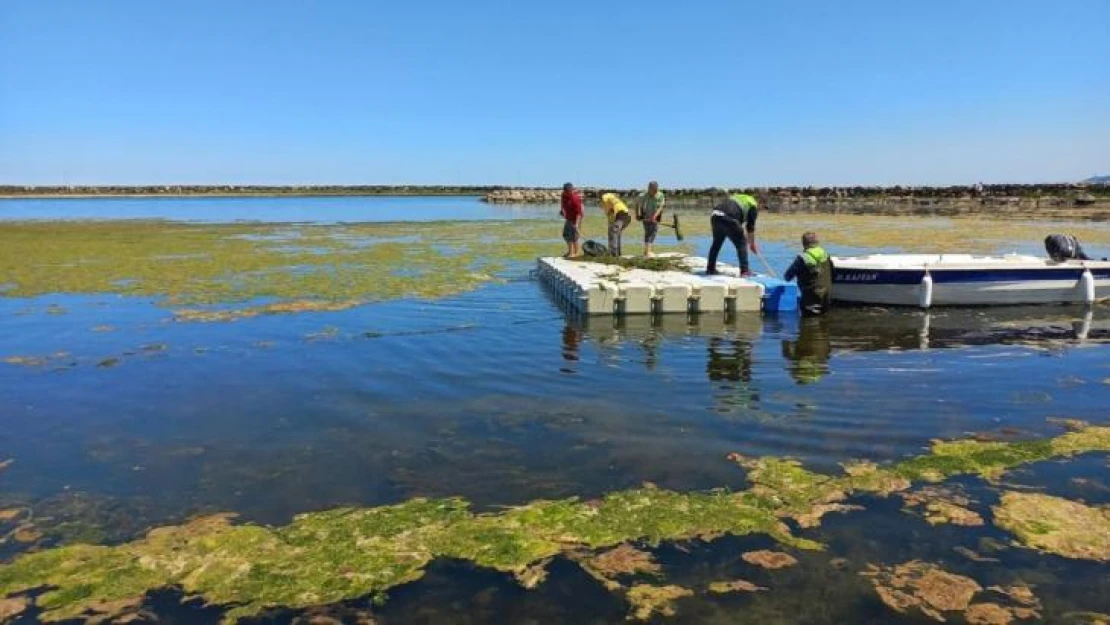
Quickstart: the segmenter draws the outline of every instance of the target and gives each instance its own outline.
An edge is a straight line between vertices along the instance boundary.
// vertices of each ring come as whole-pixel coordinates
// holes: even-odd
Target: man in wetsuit
[[[755,237],[755,225],[758,214],[758,202],[753,196],[746,194],[735,194],[727,197],[727,191],[718,188],[718,193],[726,195],[725,199],[716,205],[711,213],[711,227],[713,239],[710,248],[706,273],[710,275],[716,274],[716,264],[719,253],[726,238],[730,240],[736,248],[742,277],[751,275],[747,251],[758,253]]]
[[[804,315],[819,315],[824,313],[829,307],[832,278],[832,267],[829,255],[819,244],[817,234],[807,231],[802,237],[803,251],[794,261],[783,276],[784,280],[789,281],[796,279],[801,293],[801,310]]]

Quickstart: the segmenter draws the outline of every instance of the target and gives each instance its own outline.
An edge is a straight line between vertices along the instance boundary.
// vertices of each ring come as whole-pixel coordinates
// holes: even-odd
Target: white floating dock
[[[538,258],[537,276],[559,297],[580,313],[587,315],[616,315],[761,311],[766,286],[757,281],[737,277],[735,268],[721,267],[722,275],[704,276],[706,259],[697,257],[683,257],[689,271],[656,271],[622,268],[618,266],[553,257]]]

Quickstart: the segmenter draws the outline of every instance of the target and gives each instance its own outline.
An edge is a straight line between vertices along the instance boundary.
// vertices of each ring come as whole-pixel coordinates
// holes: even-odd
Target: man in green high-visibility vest
[[[719,253],[726,239],[730,240],[736,248],[742,277],[752,275],[749,264],[748,251],[758,253],[755,237],[755,225],[758,214],[758,202],[755,197],[743,193],[728,195],[727,190],[717,188],[716,194],[726,196],[711,211],[711,220],[712,242],[709,253],[707,267],[707,274],[712,275],[716,273],[716,264]]]
[[[807,231],[802,237],[803,252],[798,256],[783,276],[786,281],[797,279],[798,285],[801,292],[801,309],[804,315],[821,315],[829,308],[832,277],[832,266],[829,254],[820,246],[817,234]]]

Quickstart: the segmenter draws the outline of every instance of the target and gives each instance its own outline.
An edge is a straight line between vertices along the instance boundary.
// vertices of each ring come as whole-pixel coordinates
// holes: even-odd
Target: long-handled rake
[[[779,275],[763,256],[760,252],[756,251],[755,254],[762,262],[764,266],[772,277],[778,279]]]

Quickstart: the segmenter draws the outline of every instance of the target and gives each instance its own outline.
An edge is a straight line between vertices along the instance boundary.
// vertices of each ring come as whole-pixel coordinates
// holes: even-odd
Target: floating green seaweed
[[[578,260],[585,262],[613,266],[628,269],[641,269],[651,271],[678,271],[687,272],[688,270],[683,262],[682,257],[674,256],[655,256],[651,257],[633,256],[601,256],[599,257],[586,257]]]
[[[742,554],[741,558],[749,564],[763,568],[772,570],[794,566],[798,563],[797,559],[787,553],[768,550],[758,550]]]
[[[341,309],[368,302],[402,298],[436,298],[463,292],[494,280],[509,265],[560,252],[559,225],[534,219],[498,222],[371,223],[322,225],[304,224],[199,224],[161,221],[15,222],[0,224],[0,274],[5,275],[4,297],[27,297],[53,293],[112,293],[155,298],[161,305],[190,307],[178,314],[178,320],[219,321],[269,314]],[[196,308],[216,304],[245,304],[244,308]]]
[[[186,309],[175,311],[174,320],[182,322],[204,322],[231,321],[263,315],[282,314],[301,312],[331,312],[344,310],[358,306],[363,302],[356,300],[330,301],[295,300],[236,309],[219,310],[199,309]]]
[[[468,291],[495,280],[508,267],[564,252],[558,219],[497,221],[313,224],[246,223],[206,224],[163,221],[124,221],[6,222],[0,225],[0,275],[5,276],[0,297],[28,297],[56,293],[113,293],[153,298],[163,305],[189,307],[182,320],[230,320],[262,314],[297,312],[314,308],[264,308],[275,303],[305,301],[318,303],[371,302],[402,298],[438,298]],[[994,252],[1011,249],[1015,241],[1030,241],[1030,232],[1048,232],[1057,226],[1050,222],[846,215],[769,214],[760,220],[760,240],[796,243],[801,232],[812,230],[822,233],[825,246],[834,252],[840,245],[921,251],[922,232],[929,232],[930,251]],[[1110,229],[1098,224],[1068,225],[1068,230],[1091,244],[1110,243]],[[603,239],[606,226],[603,216],[591,210],[582,231]],[[690,217],[683,228],[693,237],[709,235],[709,220]],[[693,247],[662,236],[659,250],[691,251]],[[664,259],[620,261],[650,268],[670,262]],[[198,305],[244,305],[239,309],[201,309]],[[53,305],[47,313],[65,312]]]
[[[735,580],[711,582],[707,588],[708,592],[716,594],[724,594],[742,592],[753,593],[766,591],[770,589],[757,585],[749,581],[740,579]]]
[[[578,558],[578,563],[586,572],[603,584],[607,588],[614,591],[621,589],[621,584],[615,580],[621,576],[641,574],[655,574],[660,572],[661,568],[650,553],[636,548],[626,543],[590,557]]]
[[[1007,625],[1018,620],[1039,619],[1042,605],[1030,587],[1020,583],[1007,587],[993,586],[984,589],[975,579],[949,572],[932,563],[916,560],[892,566],[870,566],[860,574],[869,578],[881,601],[890,608],[901,613],[917,612],[937,622],[945,622],[954,613],[962,612],[968,625]]]
[[[1005,492],[994,510],[995,523],[1016,535],[1022,544],[1032,548],[1070,558],[1104,561],[1110,561],[1110,507],[1089,506],[1082,503],[1039,493]]]
[[[970,498],[959,492],[941,487],[927,486],[912,492],[904,492],[900,494],[905,504],[904,511],[913,511],[919,513],[930,525],[949,524],[964,526],[983,526],[985,522],[979,514],[968,508],[972,502]]]
[[[939,622],[946,622],[944,612],[962,612],[968,609],[975,595],[984,589],[975,579],[947,572],[934,564],[920,561],[912,561],[890,567],[872,566],[860,574],[869,578],[883,603],[895,611],[903,613],[916,610]]]
[[[631,587],[627,592],[626,597],[633,608],[628,618],[643,621],[649,620],[653,615],[671,616],[675,614],[674,602],[679,599],[694,595],[692,590],[675,585],[658,586],[645,584],[638,584]]]
[[[284,528],[232,523],[228,515],[208,516],[182,525],[156,529],[140,540],[112,547],[75,544],[23,555],[0,569],[0,597],[48,587],[38,599],[42,620],[54,621],[105,611],[108,605],[134,606],[134,599],[153,589],[175,586],[210,603],[229,606],[228,621],[257,614],[270,607],[308,608],[363,596],[380,595],[394,587],[421,577],[427,564],[437,557],[457,558],[516,575],[521,580],[542,580],[544,562],[556,555],[611,548],[634,540],[650,543],[725,535],[766,534],[788,547],[818,549],[822,545],[793,534],[781,519],[806,515],[857,492],[883,494],[909,487],[908,475],[931,482],[962,473],[993,476],[1020,464],[1092,451],[1110,451],[1110,427],[1088,426],[1046,441],[1003,443],[960,441],[934,444],[930,453],[889,466],[851,464],[843,475],[831,476],[811,472],[795,462],[776,458],[739,459],[748,469],[752,488],[738,492],[719,491],[683,493],[648,487],[611,493],[596,501],[540,501],[494,513],[474,514],[463,499],[415,499],[397,505],[363,509],[350,508],[303,514]],[[654,587],[633,587],[628,594],[650,599]]]

